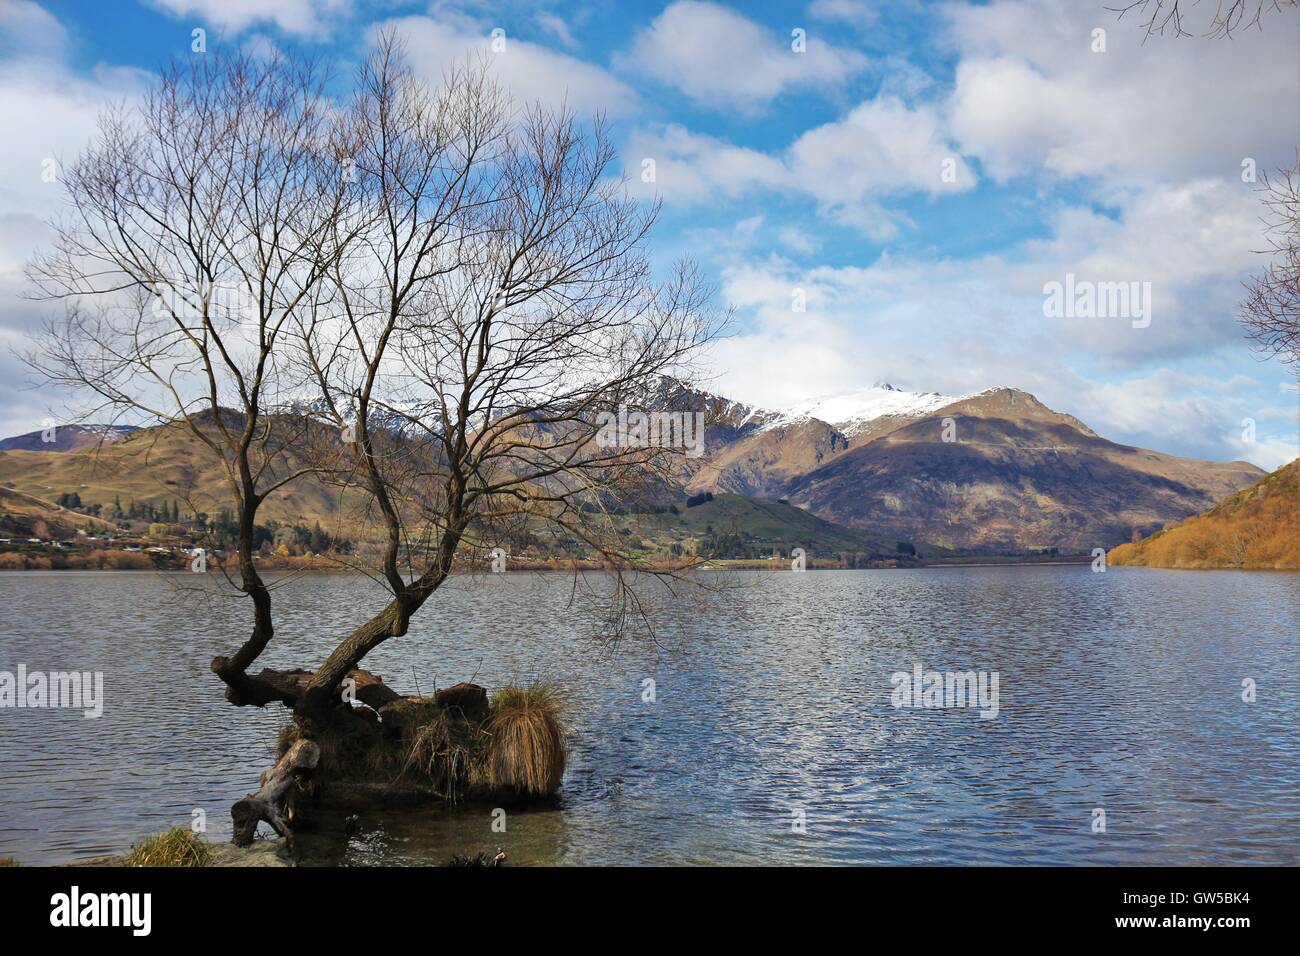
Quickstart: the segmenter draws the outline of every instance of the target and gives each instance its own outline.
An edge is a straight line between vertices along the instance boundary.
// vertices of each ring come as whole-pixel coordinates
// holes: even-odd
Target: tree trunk
[[[299,782],[310,777],[320,759],[320,748],[311,740],[298,740],[279,760],[274,767],[262,774],[260,789],[235,803],[231,811],[234,829],[232,841],[237,846],[251,846],[258,824],[262,821],[269,823],[277,833],[292,844],[291,826],[294,820],[297,786]]]
[[[302,669],[280,670],[265,668],[255,675],[241,675],[238,682],[227,687],[226,696],[229,701],[239,706],[264,706],[278,701],[289,707],[294,707],[315,676],[315,672]],[[354,681],[356,699],[376,710],[384,704],[401,696],[384,684],[382,678],[362,669],[353,669],[344,676]]]

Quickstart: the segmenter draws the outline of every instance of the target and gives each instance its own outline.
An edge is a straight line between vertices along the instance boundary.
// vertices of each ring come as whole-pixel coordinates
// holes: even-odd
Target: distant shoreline
[[[1009,559],[1000,561],[950,561],[928,562],[912,565],[869,568],[809,566],[806,572],[866,570],[913,571],[947,568],[1033,567],[1083,566],[1090,563],[1091,558],[1083,557],[1077,560],[1060,560],[1042,561]],[[0,568],[0,573],[96,573],[173,575],[188,573],[187,567],[143,568],[109,568],[62,567],[58,568]],[[768,563],[737,562],[709,563],[679,570],[683,573],[694,571],[720,572],[763,571],[775,574],[791,573],[785,561],[775,568]],[[257,571],[274,573],[303,572],[365,575],[361,570],[329,564],[259,565]],[[515,567],[504,573],[569,573],[575,570],[587,572],[613,570],[592,565],[580,567]],[[452,570],[452,576],[484,576],[493,573],[486,569],[462,569]],[[209,572],[221,572],[221,565],[212,563]],[[635,569],[646,573],[670,569]],[[237,574],[237,569],[231,568],[230,573]],[[1218,570],[1241,570],[1227,568]]]

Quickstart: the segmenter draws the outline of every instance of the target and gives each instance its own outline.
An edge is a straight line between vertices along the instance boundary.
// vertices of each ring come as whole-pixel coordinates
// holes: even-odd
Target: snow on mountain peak
[[[843,393],[807,400],[777,411],[774,417],[762,426],[766,430],[810,419],[816,419],[828,423],[851,438],[875,419],[894,416],[921,417],[962,398],[935,392],[916,392],[905,390],[882,381],[869,387]]]

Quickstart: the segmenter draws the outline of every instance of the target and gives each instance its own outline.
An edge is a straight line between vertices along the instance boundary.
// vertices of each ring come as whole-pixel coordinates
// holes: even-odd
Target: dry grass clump
[[[12,857],[0,857],[0,867],[17,867],[21,865]]]
[[[175,828],[164,833],[147,837],[135,845],[123,861],[123,865],[137,867],[201,867],[207,865],[211,855],[210,848],[198,835],[186,828]]]
[[[438,792],[453,800],[463,792],[475,774],[481,748],[475,744],[479,733],[475,726],[450,714],[445,710],[438,709],[421,722],[408,726],[402,737],[400,780],[412,772],[422,779],[428,780]]]
[[[508,790],[520,795],[550,797],[559,787],[567,761],[561,692],[551,684],[504,687],[493,696],[486,718],[468,714],[459,706],[446,706],[432,697],[401,698],[381,707],[382,725],[340,710],[312,737],[322,752],[318,772],[322,780],[374,786],[386,780],[396,791],[425,787],[452,801],[485,789]],[[297,725],[289,724],[280,730],[277,751],[281,757],[301,735]]]
[[[493,696],[491,713],[483,728],[487,736],[486,771],[490,786],[508,788],[535,796],[549,796],[559,789],[566,763],[566,751],[562,696],[556,686],[548,683],[537,683],[532,685],[503,687]]]

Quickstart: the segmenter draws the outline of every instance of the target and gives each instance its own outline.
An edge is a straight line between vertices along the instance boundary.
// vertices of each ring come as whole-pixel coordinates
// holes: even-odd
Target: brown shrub
[[[508,788],[535,796],[549,796],[559,789],[567,758],[562,698],[555,685],[540,683],[526,686],[507,686],[493,696],[491,714],[483,727],[488,739],[486,762],[488,780],[492,786]]]

